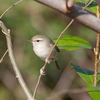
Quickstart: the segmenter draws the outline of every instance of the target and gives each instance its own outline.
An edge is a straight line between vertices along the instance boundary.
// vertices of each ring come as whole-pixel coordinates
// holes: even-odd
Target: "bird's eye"
[[[40,40],[37,40],[38,43]]]

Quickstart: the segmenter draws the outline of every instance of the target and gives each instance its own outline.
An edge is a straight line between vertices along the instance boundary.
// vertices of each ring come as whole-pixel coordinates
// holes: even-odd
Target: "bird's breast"
[[[51,51],[53,47],[49,47],[40,45],[38,47],[38,44],[35,48],[34,46],[33,49],[35,53],[40,59],[45,60],[49,55],[49,54]],[[57,53],[56,49],[54,49],[50,57],[51,58],[56,58],[57,57]]]

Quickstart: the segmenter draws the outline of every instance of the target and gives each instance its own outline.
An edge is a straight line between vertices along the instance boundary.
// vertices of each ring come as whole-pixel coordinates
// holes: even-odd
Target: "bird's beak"
[[[27,40],[28,42],[32,42],[32,40]]]

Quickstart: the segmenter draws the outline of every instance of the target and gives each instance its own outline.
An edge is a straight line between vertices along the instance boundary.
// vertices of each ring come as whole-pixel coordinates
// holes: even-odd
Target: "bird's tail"
[[[58,70],[61,70],[61,68],[57,59],[54,60],[56,61],[54,61],[56,66]]]

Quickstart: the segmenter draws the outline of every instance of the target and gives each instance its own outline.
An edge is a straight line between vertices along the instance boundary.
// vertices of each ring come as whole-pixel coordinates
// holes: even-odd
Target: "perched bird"
[[[58,62],[57,58],[58,56],[58,52],[60,52],[59,48],[56,46],[52,52],[50,57],[48,61],[47,60],[48,57],[54,45],[54,42],[48,37],[44,35],[35,35],[31,40],[27,40],[30,41],[33,45],[33,49],[35,53],[39,58],[47,63],[50,63],[50,61],[54,61],[56,66],[58,70],[62,70],[61,69]],[[43,70],[43,66],[40,70],[40,72],[43,76],[44,73]]]

